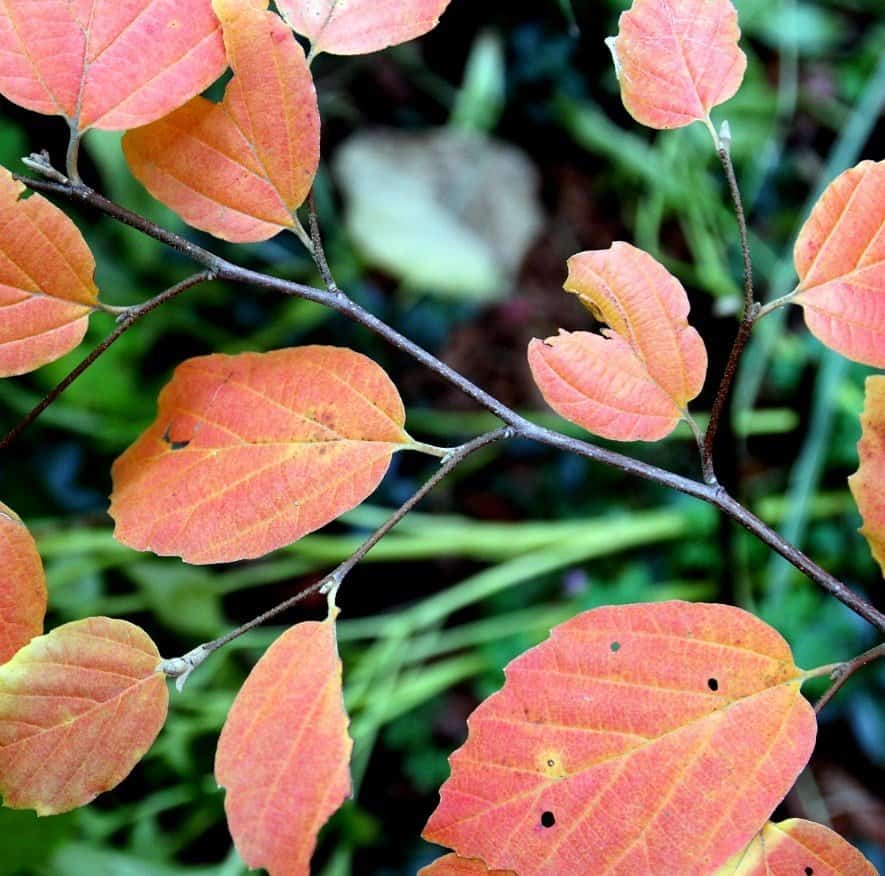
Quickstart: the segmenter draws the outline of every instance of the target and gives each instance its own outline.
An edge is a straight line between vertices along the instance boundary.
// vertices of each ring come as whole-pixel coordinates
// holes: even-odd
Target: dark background
[[[706,412],[735,330],[741,283],[735,224],[709,138],[701,126],[661,134],[639,127],[622,108],[604,36],[615,33],[622,2],[453,2],[437,30],[419,41],[361,59],[319,57],[315,67],[324,125],[324,167],[317,182],[321,219],[336,278],[356,299],[511,405],[579,435],[543,408],[524,359],[529,338],[590,325],[589,315],[561,289],[568,255],[622,239],[646,248],[681,278],[692,300],[692,321],[708,343],[711,377],[693,410]],[[333,819],[319,847],[316,873],[411,874],[437,854],[418,838],[473,706],[502,684],[501,667],[563,619],[594,605],[678,597],[736,602],[763,616],[785,635],[805,668],[846,659],[875,643],[869,628],[759,544],[698,502],[546,448],[517,443],[476,454],[350,576],[340,594],[342,655],[355,747],[356,798]],[[494,424],[467,399],[366,332],[312,305],[213,283],[169,304],[132,330],[0,459],[3,498],[34,530],[48,569],[51,625],[97,613],[125,617],[145,626],[167,656],[178,654],[271,606],[322,575],[432,472],[433,461],[402,454],[370,502],[324,531],[261,561],[197,569],[128,550],[114,543],[106,510],[112,461],[154,416],[156,394],[182,359],[213,351],[263,350],[309,342],[352,346],[381,362],[404,393],[410,433],[425,441],[452,446]],[[793,288],[791,245],[815,195],[837,173],[863,158],[881,159],[885,72],[885,17],[879,0],[737,2],[750,66],[741,93],[712,114],[732,124],[735,160],[749,214],[759,295],[772,298]],[[803,329],[798,309],[765,320],[743,363],[735,415],[717,450],[721,476],[743,501],[837,575],[882,605],[882,578],[863,539],[845,477],[854,471],[866,369],[827,352]],[[0,809],[0,874],[233,875],[246,872],[233,854],[212,772],[215,740],[236,689],[281,626],[252,633],[210,660],[173,701],[169,723],[147,758],[124,784],[82,811],[46,819]],[[492,186],[469,210],[450,194],[469,184],[457,175],[434,186],[456,229],[507,254],[510,236],[491,222],[497,212],[541,211],[540,231],[512,276],[502,269],[497,287],[412,280],[408,265],[463,267],[463,253],[428,234],[412,255],[379,263],[351,224],[353,204],[328,168],[353,132],[375,130],[397,138],[444,128],[442,140],[489,136],[523,150],[528,182],[537,174],[536,206],[509,201],[513,192]],[[862,672],[825,711],[812,763],[778,813],[830,823],[884,867],[885,665]],[[73,212],[99,262],[98,281],[108,304],[135,304],[188,274],[192,267],[155,243],[90,213]],[[84,140],[83,176],[110,196],[172,228],[182,225],[132,181],[120,154],[117,135],[93,132]],[[47,147],[61,164],[66,126],[0,101],[0,162],[17,171],[19,156]],[[112,327],[111,317],[97,313],[82,349],[32,375],[0,382],[0,419],[9,428]],[[291,278],[316,282],[311,264],[294,236],[236,248],[187,232],[235,260]],[[631,454],[697,477],[696,450],[686,430],[657,445],[627,445]],[[420,197],[379,188],[380,216],[422,216]],[[287,616],[286,623],[322,614],[316,601]],[[396,235],[381,235],[373,244],[384,249]]]

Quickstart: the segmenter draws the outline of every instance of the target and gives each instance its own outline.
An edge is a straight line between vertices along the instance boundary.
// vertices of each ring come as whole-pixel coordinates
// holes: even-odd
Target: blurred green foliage
[[[804,667],[849,658],[871,643],[869,629],[754,540],[693,501],[545,449],[521,444],[478,453],[373,552],[342,588],[340,638],[355,746],[355,797],[329,825],[316,862],[321,874],[412,873],[435,854],[418,836],[447,772],[446,757],[466,736],[465,717],[479,700],[500,686],[505,663],[577,612],[601,604],[674,598],[731,600],[761,614],[787,637]],[[537,419],[571,429],[540,408],[523,361],[529,336],[581,324],[582,314],[558,292],[567,255],[620,238],[635,241],[677,272],[692,294],[693,320],[707,339],[715,375],[730,344],[741,289],[735,225],[706,133],[700,127],[658,134],[637,127],[622,109],[602,37],[614,31],[622,2],[551,0],[534,4],[453,2],[438,30],[422,41],[362,59],[319,58],[316,68],[323,112],[326,161],[353,131],[382,126],[412,131],[447,125],[495,136],[524,150],[540,173],[546,227],[501,302],[444,299],[371,269],[344,229],[341,195],[323,170],[316,189],[329,255],[339,283],[365,305]],[[146,627],[168,657],[183,652],[290,595],[340,560],[430,473],[430,462],[400,459],[375,497],[335,525],[263,560],[221,568],[200,568],[136,553],[115,543],[105,513],[111,462],[153,417],[157,392],[183,358],[212,351],[262,350],[309,341],[354,346],[382,362],[404,392],[415,437],[453,444],[488,427],[490,421],[373,338],[313,305],[211,283],[167,305],[122,338],[1,460],[3,498],[33,527],[45,560],[51,593],[50,625],[96,613],[128,617]],[[750,67],[741,93],[713,116],[732,123],[735,157],[753,229],[752,245],[760,293],[769,298],[792,288],[791,242],[812,200],[831,177],[862,157],[882,158],[881,114],[885,103],[885,17],[880,0],[738,0]],[[282,628],[262,628],[215,655],[173,699],[169,725],[127,782],[86,809],[46,820],[0,808],[0,876],[236,876],[244,872],[224,827],[222,795],[211,777],[215,740],[228,708],[250,667]],[[853,586],[876,593],[881,585],[844,480],[855,467],[864,370],[827,353],[786,313],[763,322],[738,383],[733,431],[721,436],[722,475],[753,509]],[[828,806],[844,773],[861,789],[858,806],[877,808],[885,770],[885,666],[859,674],[827,709],[812,769],[785,812],[824,811],[881,866],[885,859],[858,814]],[[108,303],[137,303],[188,274],[185,260],[132,230],[74,210],[99,264],[98,279]],[[93,132],[86,137],[83,174],[112,198],[176,231],[183,225],[133,182],[120,153],[118,135]],[[82,349],[30,376],[0,383],[2,422],[10,427],[113,326],[110,316],[96,314]],[[0,163],[17,170],[19,156],[43,148],[62,155],[64,128],[2,104]],[[233,248],[187,233],[243,263],[301,281],[316,281],[311,263],[293,238]],[[681,432],[661,445],[629,447],[629,452],[690,474],[697,470],[690,435]],[[284,618],[289,623],[322,612],[315,602]]]

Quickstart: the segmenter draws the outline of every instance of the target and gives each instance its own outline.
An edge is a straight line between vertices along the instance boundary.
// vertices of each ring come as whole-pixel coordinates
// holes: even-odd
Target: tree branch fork
[[[498,441],[523,438],[584,457],[709,503],[753,534],[810,579],[880,631],[885,633],[885,615],[843,582],[831,575],[732,497],[716,480],[713,464],[713,445],[719,421],[725,409],[731,383],[754,322],[781,300],[763,308],[755,301],[746,224],[726,139],[717,139],[717,152],[725,170],[738,221],[744,265],[745,295],[743,318],[721,382],[719,386],[706,432],[698,437],[703,477],[701,482],[538,425],[526,419],[355,302],[335,285],[324,253],[313,202],[310,207],[311,252],[327,288],[317,288],[268,275],[237,265],[109,200],[79,180],[70,179],[51,166],[44,152],[23,161],[42,178],[15,177],[34,191],[63,198],[90,207],[161,242],[197,263],[204,269],[140,305],[117,309],[117,326],[111,334],[0,442],[0,450],[6,447],[125,331],[161,304],[206,280],[217,279],[319,303],[366,327],[400,351],[407,354],[499,418],[505,425],[447,452],[434,475],[349,557],[326,577],[221,638],[201,645],[181,657],[164,661],[160,667],[181,688],[192,671],[215,650],[314,593],[336,590],[350,570],[416,505],[461,462],[477,450]]]

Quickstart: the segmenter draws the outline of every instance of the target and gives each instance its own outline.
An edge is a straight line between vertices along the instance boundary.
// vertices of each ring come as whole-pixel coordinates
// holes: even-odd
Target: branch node
[[[164,673],[167,677],[175,679],[175,687],[181,693],[190,675],[213,651],[205,644],[201,644],[183,656],[162,661],[157,667],[157,671]]]

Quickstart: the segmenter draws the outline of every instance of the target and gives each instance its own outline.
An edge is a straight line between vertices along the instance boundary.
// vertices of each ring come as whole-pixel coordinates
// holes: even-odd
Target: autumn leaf
[[[740,86],[746,67],[746,57],[738,46],[740,34],[736,11],[730,0],[635,0],[630,10],[620,15],[618,35],[606,41],[613,54],[625,108],[637,122],[656,129],[678,128],[699,120],[708,120],[710,109],[734,96]]]
[[[97,617],[69,623],[33,640],[0,668],[0,787],[6,807],[35,809],[39,815],[57,814],[84,805],[122,781],[150,747],[166,719],[168,695],[165,677],[156,670],[161,659],[153,642],[140,628],[122,620]]]
[[[343,704],[341,663],[337,650],[334,619],[323,622],[302,622],[289,629],[266,651],[239,692],[220,736],[214,770],[219,785],[227,790],[225,805],[229,827],[240,855],[250,868],[265,867],[271,876],[307,876],[319,829],[351,793],[349,764],[352,742],[347,732],[349,720]]]
[[[802,306],[807,327],[821,342],[850,359],[876,367],[885,367],[885,162],[865,161],[839,175],[825,190],[802,229],[795,244],[794,259],[800,282],[794,302]]]
[[[686,322],[690,304],[681,283],[648,254],[624,242],[615,242],[609,250],[586,251],[568,259],[569,273],[564,289],[577,295],[597,320],[610,326],[599,335],[586,332],[564,332],[543,341],[533,339],[527,353],[533,376],[547,403],[565,418],[603,437],[621,440],[655,440],[668,435],[685,415],[687,403],[700,392],[706,375],[707,355],[699,334]]]
[[[88,317],[96,305],[98,292],[93,279],[95,264],[92,254],[73,222],[60,210],[40,195],[34,194],[23,200],[25,186],[14,179],[7,169],[0,167],[0,286],[0,377],[22,374],[31,371],[68,353],[81,342],[87,329]]]
[[[266,240],[285,228],[297,227],[294,212],[307,197],[319,163],[320,121],[314,84],[302,49],[278,15],[266,11],[267,0],[215,0],[214,5],[223,25],[225,45],[234,74],[219,105],[200,96],[158,122],[125,134],[123,148],[132,172],[152,194],[193,226],[226,240],[238,242]]]
[[[375,0],[349,0],[345,3],[334,0],[278,0],[277,6],[292,29],[308,38],[312,45],[312,54],[323,52],[341,55],[349,55],[371,53],[418,37],[433,29],[451,0],[400,0],[394,3]]]
[[[857,472],[848,478],[849,485],[862,517],[864,524],[860,531],[867,539],[874,557],[885,575],[885,416],[885,375],[875,375],[867,378],[865,408],[861,418],[862,436],[858,446],[860,466]]]
[[[212,83],[224,71],[225,63],[219,25],[208,0],[128,0],[124,3],[93,0],[0,0],[0,92],[16,104],[39,113],[64,116],[76,132],[93,128],[123,130],[145,124],[166,115]]]
[[[608,607],[586,612],[554,629],[550,639],[517,658],[507,667],[505,687],[480,705],[470,717],[468,742],[450,757],[452,774],[441,790],[441,801],[422,835],[467,857],[481,858],[488,866],[541,876],[568,873],[618,874],[655,873],[706,876],[747,844],[794,782],[810,756],[816,735],[815,713],[799,692],[801,677],[786,643],[775,630],[745,611],[730,606],[667,602],[658,604]]]
[[[713,876],[876,876],[877,871],[859,851],[831,829],[819,824],[801,819],[791,819],[776,824],[769,821],[747,847],[716,872]]]
[[[114,463],[111,515],[116,521],[116,539],[136,549],[177,556],[196,564],[227,562],[260,556],[300,538],[362,502],[379,484],[395,451],[413,444],[403,428],[405,413],[399,394],[383,370],[367,357],[344,348],[308,346],[261,354],[215,355],[186,360],[160,395],[157,421]]]
[[[448,854],[439,858],[431,864],[419,870],[418,876],[516,876],[513,871],[489,870],[481,860],[463,858],[453,854]]]
[[[33,638],[42,633],[47,601],[47,594],[43,566],[33,538],[17,514],[0,501],[0,584],[0,664],[4,663]]]

